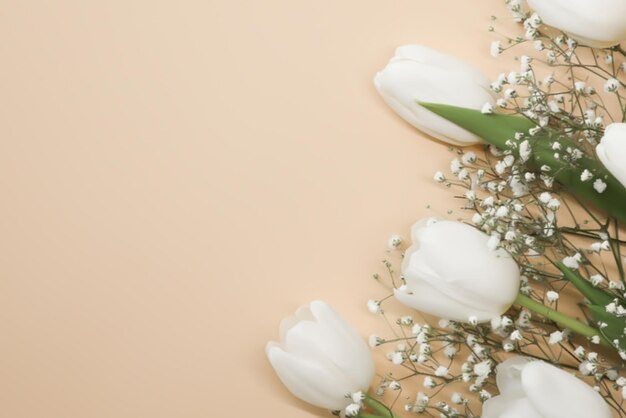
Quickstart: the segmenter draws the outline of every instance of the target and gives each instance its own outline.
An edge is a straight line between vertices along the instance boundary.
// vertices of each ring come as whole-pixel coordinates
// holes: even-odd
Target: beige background
[[[266,341],[276,337],[279,319],[310,299],[322,298],[332,303],[366,335],[379,323],[366,312],[365,300],[385,293],[370,277],[379,267],[388,236],[395,231],[405,235],[415,219],[457,207],[449,192],[431,182],[433,172],[447,167],[450,155],[444,145],[427,140],[387,109],[370,82],[400,43],[423,43],[453,54],[483,68],[492,77],[508,66],[489,58],[489,15],[507,16],[500,1],[351,0],[55,1],[5,1],[0,16],[0,326],[0,416],[13,418],[186,417],[306,417],[326,414],[290,398],[268,366],[263,350]]]

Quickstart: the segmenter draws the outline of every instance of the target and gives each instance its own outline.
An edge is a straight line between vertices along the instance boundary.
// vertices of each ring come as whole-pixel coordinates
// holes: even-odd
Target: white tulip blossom
[[[390,107],[409,123],[420,130],[444,142],[461,146],[470,145],[483,142],[479,137],[437,115],[418,104],[418,101],[451,105],[480,110],[485,109],[485,104],[495,103],[491,90],[489,79],[477,69],[455,58],[421,45],[405,45],[396,49],[395,55],[384,69],[376,74],[374,83],[378,91]]]
[[[528,0],[528,5],[537,12],[543,22],[563,31],[583,45],[599,48],[606,48],[617,44],[626,39],[626,0]]]
[[[520,274],[516,263],[504,249],[489,249],[490,237],[469,225],[454,221],[438,220],[431,218],[416,223],[412,228],[412,245],[406,251],[402,265],[402,271],[406,284],[394,291],[397,300],[416,309],[442,318],[466,322],[472,317],[477,321],[484,322],[502,314],[510,307],[517,295],[520,282]]]
[[[374,364],[367,345],[355,329],[327,304],[321,301],[314,301],[307,305],[299,308],[294,316],[283,320],[280,327],[281,343],[270,342],[265,349],[270,362],[280,379],[290,392],[300,399],[313,405],[335,411],[343,410],[355,401],[347,396],[367,390],[374,376]]]
[[[607,126],[601,141],[596,148],[596,152],[599,159],[606,168],[620,183],[626,187],[626,123],[614,123]]]
[[[509,359],[498,365],[496,369],[496,380],[500,395],[485,401],[481,418],[611,418],[612,414],[608,405],[594,389],[571,374],[548,363],[517,356]]]

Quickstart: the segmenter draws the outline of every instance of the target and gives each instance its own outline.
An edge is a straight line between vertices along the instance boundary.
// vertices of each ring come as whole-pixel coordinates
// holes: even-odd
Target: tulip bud
[[[543,22],[563,31],[582,44],[598,48],[606,48],[617,44],[626,39],[626,2],[622,0],[528,0],[529,6],[534,9],[541,18]]]
[[[416,223],[412,228],[412,246],[407,249],[403,260],[402,271],[406,284],[395,290],[395,296],[399,301],[420,311],[448,319],[466,322],[472,317],[481,322],[488,321],[506,311],[514,301],[518,293],[520,278],[519,268],[510,255],[502,249],[489,249],[490,237],[469,225],[454,221],[427,219]]]
[[[367,390],[374,376],[374,365],[367,345],[355,329],[323,301],[314,301],[297,310],[295,316],[283,320],[280,327],[282,343],[270,342],[266,348],[266,353],[277,375],[290,392],[300,399],[313,405],[335,411],[342,410],[354,402],[347,395]]]
[[[519,356],[508,359],[496,367],[496,381],[501,395],[490,398],[483,404],[482,418],[530,417],[554,418],[558,417],[579,418],[611,418],[612,414],[608,406],[601,396],[589,386],[571,374],[547,363],[542,361],[534,361]]]
[[[404,119],[418,129],[444,142],[461,146],[465,146],[483,142],[479,137],[450,122],[419,105],[417,101],[447,104],[481,110],[487,104],[495,103],[490,88],[490,80],[475,68],[461,61],[429,48],[418,45],[407,45],[397,48],[395,55],[384,69],[375,75],[374,82],[377,89],[388,105]]]
[[[596,152],[600,160],[605,167],[612,175],[618,179],[620,183],[626,187],[626,123],[613,123],[606,127],[605,131],[600,143],[596,148]]]

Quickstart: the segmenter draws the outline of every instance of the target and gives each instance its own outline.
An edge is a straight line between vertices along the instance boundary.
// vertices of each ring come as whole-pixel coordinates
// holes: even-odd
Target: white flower
[[[530,144],[528,140],[525,140],[519,144],[519,152],[520,158],[523,162],[527,161],[530,156],[531,152],[531,148]]]
[[[377,89],[388,105],[404,119],[418,129],[444,142],[462,146],[483,142],[479,137],[435,114],[418,104],[418,101],[445,104],[480,110],[485,103],[494,100],[489,85],[489,79],[477,69],[453,57],[420,45],[405,45],[396,49],[395,55],[384,69],[375,76],[374,83]]]
[[[477,376],[484,377],[488,376],[492,369],[490,360],[485,360],[474,365],[473,370],[473,371]]]
[[[578,269],[579,267],[579,263],[581,260],[581,255],[577,253],[576,255],[572,256],[568,256],[563,259],[563,264],[567,267],[571,269]]]
[[[461,170],[463,167],[463,165],[462,164],[458,158],[454,158],[451,162],[450,169],[453,174],[458,174]]]
[[[558,199],[554,198],[551,198],[547,204],[547,207],[552,210],[557,210],[560,206],[560,202]]]
[[[564,332],[559,331],[555,331],[550,334],[548,343],[551,345],[554,345],[559,343],[564,340],[563,333]]]
[[[497,57],[502,53],[503,49],[500,41],[496,40],[491,43],[490,49],[490,53],[493,58]]]
[[[407,305],[424,312],[443,318],[466,322],[470,316],[476,316],[477,320],[483,322],[501,314],[507,310],[517,296],[520,278],[519,270],[514,260],[503,249],[489,250],[488,245],[489,237],[471,226],[458,222],[442,220],[434,223],[424,220],[415,224],[412,229],[412,246],[406,251],[401,270],[407,284],[394,292],[397,299]]]
[[[397,390],[401,389],[401,386],[399,382],[394,380],[389,383],[389,388],[392,390]]]
[[[357,403],[350,403],[345,409],[345,415],[348,417],[353,417],[357,416],[361,408],[361,405]]]
[[[607,126],[600,143],[596,148],[596,152],[599,159],[606,168],[622,185],[626,186],[626,123],[614,123]]]
[[[552,198],[551,194],[547,192],[542,192],[539,197],[540,202],[547,205]]]
[[[397,248],[401,245],[402,241],[402,239],[399,235],[395,234],[388,239],[388,241],[387,245],[390,250],[393,250]]]
[[[525,73],[530,70],[530,63],[532,62],[532,58],[531,58],[528,56],[524,55],[520,57],[520,71],[523,73]]]
[[[486,246],[490,251],[495,251],[498,247],[501,241],[501,239],[500,235],[496,233],[492,233],[490,237],[488,238]]]
[[[447,368],[444,366],[439,366],[435,371],[435,375],[439,377],[445,377],[448,373],[448,368]]]
[[[558,28],[582,44],[597,48],[606,48],[617,44],[626,39],[626,22],[623,18],[626,14],[626,3],[621,0],[594,0],[593,2],[585,0],[528,0],[529,6],[536,11],[545,24]]]
[[[424,387],[429,389],[435,387],[435,385],[436,385],[434,381],[430,376],[426,376],[424,379],[423,384]]]
[[[371,335],[368,340],[369,346],[373,348],[378,346],[384,342],[384,340],[378,336],[376,335]]]
[[[470,164],[475,162],[477,158],[476,154],[474,152],[470,151],[467,152],[462,155],[462,162],[465,164]]]
[[[620,83],[617,79],[613,78],[609,78],[605,83],[604,86],[604,90],[607,92],[615,92],[620,87]]]
[[[604,281],[604,277],[603,276],[599,274],[595,274],[590,277],[590,280],[593,286],[597,286],[603,282]]]
[[[445,177],[443,173],[441,171],[437,171],[433,177],[436,182],[440,183],[445,181]]]
[[[380,308],[380,302],[375,300],[368,300],[367,305],[367,307],[370,313],[375,314],[379,313],[381,309]]]
[[[574,83],[575,90],[578,92],[584,92],[584,91],[586,84],[584,81],[578,81]]]
[[[512,89],[508,88],[510,89],[505,90],[504,96],[506,99],[510,99],[515,97],[517,96],[517,92],[513,89]]]
[[[547,363],[542,361],[531,361],[522,357],[513,357],[498,365],[496,369],[496,382],[501,394],[488,400],[483,404],[482,418],[559,418],[563,417],[572,418],[612,418],[612,412],[602,397],[588,385],[571,374]]]
[[[509,213],[509,209],[505,206],[500,206],[496,211],[495,216],[499,218],[506,217]]]
[[[607,188],[607,184],[603,181],[600,179],[596,179],[593,184],[593,188],[599,193],[603,193],[606,189]]]
[[[558,300],[559,298],[559,293],[556,292],[551,290],[551,291],[546,292],[546,297],[549,302],[552,303]]]
[[[319,407],[331,410],[342,410],[352,402],[345,395],[368,389],[374,375],[374,364],[367,345],[358,332],[327,304],[321,301],[315,301],[297,310],[295,316],[283,320],[280,327],[281,343],[270,342],[265,349],[269,360],[281,381],[294,395],[304,401]]]
[[[593,176],[593,175],[588,169],[584,169],[580,177],[581,181],[585,182],[586,181],[590,180]]]
[[[509,84],[513,84],[513,85],[517,84],[521,81],[521,77],[519,73],[515,72],[511,72],[507,75],[507,79],[506,79]]]
[[[494,108],[493,104],[488,102],[484,104],[481,109],[481,113],[486,114],[493,114]]]

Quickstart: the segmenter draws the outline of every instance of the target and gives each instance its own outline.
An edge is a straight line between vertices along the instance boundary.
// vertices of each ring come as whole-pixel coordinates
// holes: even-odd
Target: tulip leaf
[[[617,339],[620,348],[625,349],[626,347],[626,337],[624,334],[624,330],[626,327],[626,322],[623,318],[619,318],[607,312],[604,306],[592,305],[587,305],[588,308],[591,313],[593,319],[597,322],[602,322],[606,324],[606,327],[602,328],[602,331],[608,338],[612,342]]]
[[[556,172],[555,179],[569,191],[589,202],[618,220],[622,222],[626,222],[626,188],[612,174],[611,175],[599,161],[588,157],[583,157],[578,162],[577,167],[566,167]],[[606,190],[600,193],[595,189],[594,180],[582,181],[580,175],[585,168],[594,174],[594,178],[603,181],[606,185]]]
[[[506,144],[507,141],[513,139],[517,132],[527,133],[529,129],[533,128],[537,125],[528,119],[518,116],[498,114],[484,114],[478,110],[458,107],[447,105],[434,103],[418,102],[418,104],[438,115],[484,139],[484,140],[503,149],[509,148]]]
[[[591,203],[603,211],[621,222],[626,223],[626,187],[616,178],[597,160],[584,155],[575,162],[567,162],[555,155],[551,147],[552,142],[558,141],[564,150],[580,150],[577,144],[570,139],[555,132],[544,131],[543,136],[537,136],[530,138],[532,145],[532,155],[528,162],[530,170],[538,170],[546,165],[549,169],[549,173],[570,193]],[[504,150],[510,150],[514,155],[518,156],[518,150],[508,145],[507,141],[512,140],[517,132],[526,133],[537,125],[530,120],[520,116],[497,114],[484,114],[479,110],[434,103],[417,102],[423,107],[473,133],[487,142]],[[581,174],[585,169],[593,174],[594,180],[581,181]],[[606,190],[598,192],[594,183],[600,179],[606,186]]]
[[[607,292],[599,288],[593,286],[590,282],[586,280],[574,271],[570,269],[560,262],[556,262],[556,267],[562,272],[566,280],[570,282],[591,302],[596,305],[604,306],[612,302],[614,297]]]
[[[379,401],[367,395],[366,394],[364,401],[365,405],[366,405],[377,413],[380,417],[385,418],[397,418],[395,414],[385,405]]]

